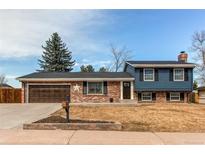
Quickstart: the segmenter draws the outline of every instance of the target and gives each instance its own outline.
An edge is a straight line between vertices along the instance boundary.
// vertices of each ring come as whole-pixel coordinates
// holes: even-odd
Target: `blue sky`
[[[0,73],[4,73],[8,79],[8,83],[16,87],[20,87],[19,82],[15,80],[16,77],[31,73],[39,68],[37,60],[41,56],[42,50],[41,46],[50,36],[54,32],[58,32],[68,47],[72,52],[73,58],[77,61],[74,71],[79,71],[79,67],[83,64],[91,64],[97,67],[109,65],[111,60],[110,55],[110,49],[109,44],[111,43],[119,47],[125,46],[132,51],[132,58],[129,60],[176,60],[178,53],[183,50],[187,51],[191,45],[191,36],[196,31],[205,30],[205,10],[0,10]],[[191,54],[188,60],[192,61]]]

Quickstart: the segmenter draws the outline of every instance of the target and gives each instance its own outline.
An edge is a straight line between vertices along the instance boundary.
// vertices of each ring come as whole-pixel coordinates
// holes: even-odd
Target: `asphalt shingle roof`
[[[90,73],[84,72],[36,72],[23,76],[19,77],[16,79],[27,78],[133,78],[129,73],[123,72],[88,72]]]
[[[128,63],[133,64],[194,64],[192,63],[182,62],[178,61],[127,61]]]

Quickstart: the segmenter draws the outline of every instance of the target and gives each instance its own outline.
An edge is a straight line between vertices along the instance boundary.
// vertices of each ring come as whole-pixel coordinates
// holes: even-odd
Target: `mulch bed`
[[[66,118],[59,116],[51,116],[37,121],[35,122],[32,123],[68,123]],[[96,120],[85,120],[81,119],[83,120],[79,119],[70,119],[69,123],[113,123],[115,122],[108,121],[104,121],[100,120],[102,121]]]

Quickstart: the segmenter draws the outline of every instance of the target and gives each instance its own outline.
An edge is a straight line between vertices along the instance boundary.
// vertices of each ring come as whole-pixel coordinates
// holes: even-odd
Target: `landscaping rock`
[[[65,130],[121,130],[122,128],[122,127],[121,123],[116,122],[112,123],[104,123],[100,122],[102,123],[37,123],[25,124],[23,125],[23,129],[32,130],[54,130],[58,129]]]

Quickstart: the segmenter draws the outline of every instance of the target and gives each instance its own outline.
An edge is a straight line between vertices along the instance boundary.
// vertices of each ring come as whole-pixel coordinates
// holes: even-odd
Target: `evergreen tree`
[[[62,41],[60,35],[59,37],[58,33],[53,33],[49,39],[49,40],[46,41],[46,46],[42,46],[42,47],[44,50],[42,55],[42,59],[38,59],[41,70],[39,71],[54,72],[68,72],[72,71],[75,61],[73,60],[72,59],[71,53],[66,46],[66,44]]]
[[[193,89],[196,90],[197,90],[198,86],[198,84],[196,80],[195,80],[193,84]]]
[[[87,68],[83,65],[80,67],[81,71],[82,72],[87,72]]]
[[[83,66],[85,65],[83,65],[80,67],[82,73],[83,72],[95,72],[95,70],[93,66],[91,65]]]
[[[104,67],[101,67],[99,70],[99,72],[108,72],[108,69]]]

